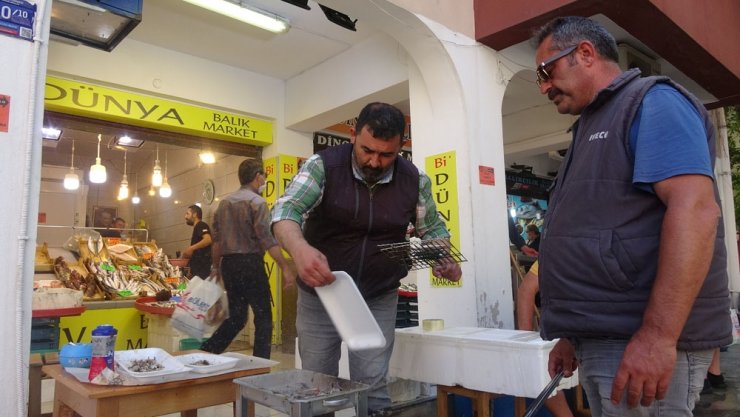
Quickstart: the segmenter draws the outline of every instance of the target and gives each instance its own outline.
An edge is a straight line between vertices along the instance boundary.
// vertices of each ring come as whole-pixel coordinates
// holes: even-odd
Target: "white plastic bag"
[[[215,282],[215,277],[210,277],[204,280],[199,277],[195,276],[190,281],[185,291],[182,293],[180,302],[177,303],[171,319],[171,323],[174,328],[196,338],[202,338],[208,329],[206,321],[208,312],[211,308],[219,299],[224,291],[222,287]]]
[[[732,344],[736,344],[740,343],[740,321],[738,318],[737,309],[730,309],[731,320],[732,322],[733,340]]]
[[[229,309],[228,298],[227,293],[224,287],[223,279],[219,274],[208,279],[211,279],[222,288],[222,292],[219,298],[209,310],[205,320],[206,325],[213,329],[217,328],[230,316]]]

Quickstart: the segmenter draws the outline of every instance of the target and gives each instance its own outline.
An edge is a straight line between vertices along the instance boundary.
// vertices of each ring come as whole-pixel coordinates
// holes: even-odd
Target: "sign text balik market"
[[[159,98],[91,84],[49,76],[46,81],[45,92],[45,106],[47,110],[97,119],[149,128],[258,146],[265,146],[272,143],[273,135],[272,122],[260,119]]]

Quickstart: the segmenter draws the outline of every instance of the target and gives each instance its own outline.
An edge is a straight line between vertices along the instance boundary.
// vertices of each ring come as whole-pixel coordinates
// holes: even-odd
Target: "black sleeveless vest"
[[[377,184],[371,188],[354,177],[352,169],[352,144],[346,144],[328,148],[319,152],[325,171],[325,184],[321,204],[310,213],[304,224],[304,235],[307,241],[326,256],[332,270],[347,272],[355,281],[364,298],[369,299],[399,287],[399,280],[407,275],[407,268],[402,264],[390,259],[379,251],[378,244],[403,242],[408,224],[415,221],[419,190],[419,171],[412,163],[400,157],[396,158],[392,180],[386,184]]]
[[[644,95],[655,83],[669,83],[689,99],[703,119],[712,164],[715,158],[715,134],[706,110],[690,93],[665,77],[639,78],[639,70],[631,70],[622,74],[587,106],[573,127],[573,140],[552,189],[540,246],[540,279],[542,303],[542,335],[546,340],[561,337],[607,337],[628,340],[640,326],[656,275],[662,222],[666,208],[655,195],[636,188],[632,183],[634,165],[629,144],[629,130]],[[678,348],[687,350],[706,349],[726,345],[732,341],[729,313],[728,285],[723,223],[720,218],[710,269],[679,339]],[[715,197],[718,202],[718,193],[715,185]]]

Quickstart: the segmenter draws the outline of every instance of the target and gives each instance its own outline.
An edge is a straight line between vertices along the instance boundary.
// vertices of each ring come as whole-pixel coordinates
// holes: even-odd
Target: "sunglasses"
[[[557,54],[545,61],[538,65],[536,72],[537,79],[536,83],[540,88],[542,83],[548,81],[552,78],[551,73],[553,64],[560,59],[572,53],[577,49],[578,45],[575,45],[570,47],[563,50]]]

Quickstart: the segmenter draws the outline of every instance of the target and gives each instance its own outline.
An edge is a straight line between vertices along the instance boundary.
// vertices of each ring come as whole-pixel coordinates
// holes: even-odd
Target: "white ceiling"
[[[364,23],[361,16],[349,16],[357,20],[355,32],[336,25],[328,20],[315,0],[308,0],[309,11],[280,0],[240,0],[254,7],[269,11],[288,20],[292,26],[286,34],[274,34],[200,8],[180,0],[146,0],[144,4],[142,21],[122,42],[132,39],[280,79],[289,79],[341,53],[374,35],[379,30]],[[519,71],[509,84],[503,105],[504,125],[504,140],[506,152],[517,158],[540,154],[567,146],[568,137],[564,132],[573,120],[557,114],[554,107],[533,85],[534,73],[529,71]],[[77,148],[80,162],[94,159],[96,134],[78,130],[68,131],[64,135],[73,135],[78,142]],[[532,67],[533,48],[524,42],[501,51],[502,55],[525,67]],[[618,42],[626,42],[648,55],[655,56],[653,52],[604,16],[596,16],[615,36]],[[660,59],[663,73],[674,78],[702,97],[702,90],[668,63]],[[55,152],[46,152],[43,163],[64,165],[69,163],[69,151],[62,141]],[[150,159],[155,146],[147,142],[141,150],[129,154],[131,164],[136,167],[142,159]],[[408,115],[409,102],[395,103]],[[113,159],[120,159],[111,149]],[[103,159],[108,150],[103,149]]]
[[[310,11],[279,0],[243,0],[244,4],[261,9],[282,17],[289,21],[291,27],[287,33],[275,34],[201,8],[180,0],[148,0],[143,2],[142,20],[122,42],[131,39],[272,77],[285,80],[295,76],[343,52],[378,32],[358,19],[355,32],[337,25],[328,20],[316,1],[308,0]],[[96,155],[98,127],[91,124],[88,128],[57,126],[63,129],[62,139],[56,144],[45,141],[42,163],[49,165],[69,166],[71,157],[71,139],[75,140],[75,166],[85,168],[93,163]],[[148,141],[140,148],[128,153],[129,170],[149,164],[157,145]],[[125,133],[113,134],[103,134],[101,153],[103,164],[122,165],[122,152],[110,145],[115,136],[121,136]],[[397,103],[408,115],[408,102]],[[172,152],[177,146],[166,145]]]
[[[279,0],[249,0],[244,3],[286,18],[290,23],[289,32],[282,34],[274,34],[187,3],[181,0],[149,0],[144,2],[142,22],[126,37],[140,41],[284,80],[297,75],[346,50],[373,35],[377,31],[363,23],[361,19],[356,23],[356,32],[341,27],[329,21],[314,0],[309,0],[310,11]]]

